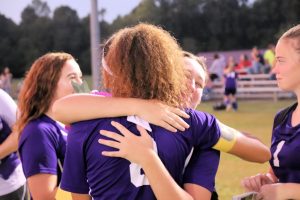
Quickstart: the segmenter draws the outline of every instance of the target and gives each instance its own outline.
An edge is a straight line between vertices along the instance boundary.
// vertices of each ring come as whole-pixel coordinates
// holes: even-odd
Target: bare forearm
[[[16,151],[17,151],[18,145],[18,141],[17,134],[15,133],[11,133],[6,139],[0,146],[0,159],[2,159],[12,153]]]
[[[68,124],[79,121],[98,118],[113,117],[121,116],[134,115],[137,113],[136,108],[136,104],[143,100],[129,98],[107,98],[93,95],[83,94],[72,95],[65,97],[55,102],[52,109],[53,109],[54,116],[57,120],[62,122]]]
[[[222,151],[235,155],[245,160],[253,162],[257,162],[262,163],[267,161],[271,158],[271,154],[269,148],[260,141],[257,139],[253,137],[248,134],[247,136],[239,131],[232,128],[224,124],[219,121],[217,121],[220,128],[221,134],[221,136],[217,144],[212,148]]]
[[[271,155],[268,147],[261,142],[257,139],[248,137],[243,135],[242,135],[238,137],[238,138],[235,145],[233,147],[229,152],[245,160],[253,162],[263,163],[267,161],[271,158]]]
[[[176,183],[167,170],[157,155],[153,151],[150,156],[148,157],[152,159],[145,158],[145,162],[142,165],[144,171],[148,179],[152,189],[153,190],[155,195],[158,200],[192,200],[193,198]]]

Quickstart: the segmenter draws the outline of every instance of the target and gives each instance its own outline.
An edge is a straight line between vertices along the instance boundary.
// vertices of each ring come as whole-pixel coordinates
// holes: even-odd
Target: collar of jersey
[[[137,116],[131,115],[132,116],[127,116],[127,121],[131,122],[135,124],[139,125],[150,132],[152,132],[152,130],[149,123],[141,118]]]

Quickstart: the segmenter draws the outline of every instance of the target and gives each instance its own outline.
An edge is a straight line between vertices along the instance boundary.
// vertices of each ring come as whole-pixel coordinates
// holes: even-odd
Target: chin
[[[278,81],[278,86],[281,90],[288,91],[293,91],[293,89],[287,85],[283,84],[279,82]]]
[[[198,104],[192,103],[190,103],[189,107],[192,109],[196,109],[197,105]]]

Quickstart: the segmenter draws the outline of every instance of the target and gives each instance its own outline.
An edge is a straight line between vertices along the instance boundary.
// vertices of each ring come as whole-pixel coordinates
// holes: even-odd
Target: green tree
[[[49,51],[51,51],[53,43],[52,21],[50,18],[42,16],[40,17],[37,15],[32,7],[27,6],[22,13],[22,21],[19,27],[20,36],[18,42],[18,48],[21,52],[22,56],[21,57],[23,65],[23,70],[20,70],[24,73],[26,69],[30,67],[33,61],[38,57]]]
[[[2,71],[5,66],[9,66],[11,70],[15,77],[19,75],[19,69],[21,64],[20,53],[18,48],[16,48],[18,39],[19,37],[18,28],[16,24],[11,20],[0,14],[0,66],[0,70]]]

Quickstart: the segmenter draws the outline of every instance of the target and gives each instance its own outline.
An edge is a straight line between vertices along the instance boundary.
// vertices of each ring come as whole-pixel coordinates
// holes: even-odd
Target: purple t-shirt
[[[73,124],[68,137],[68,142],[66,156],[64,166],[64,171],[61,185],[62,189],[75,193],[90,194],[95,200],[110,199],[141,199],[145,200],[156,199],[146,177],[139,166],[124,159],[120,158],[114,158],[102,156],[101,152],[106,150],[110,151],[115,149],[97,143],[99,138],[106,138],[98,133],[101,129],[118,132],[110,123],[113,120],[122,124],[132,132],[138,135],[135,123],[128,122],[126,117],[120,117],[114,118],[99,119],[80,122]],[[203,150],[212,147],[218,140],[220,136],[220,131],[215,118],[208,114],[192,110],[188,110],[191,117],[186,121],[192,126],[184,132],[175,134],[156,126],[151,125],[152,131],[148,133],[154,140],[157,146],[158,154],[170,174],[178,184],[183,185],[183,173],[187,158],[194,147],[200,150]],[[200,177],[198,178],[206,178],[210,179],[212,177]]]
[[[66,147],[66,143],[67,133],[63,126],[57,122],[45,115],[43,115],[36,119],[29,122],[22,131],[19,143],[19,152],[22,163],[24,173],[26,178],[36,174],[49,174],[58,175],[58,184],[61,176],[60,166],[59,168],[58,160],[63,164],[65,155]]]
[[[275,174],[281,183],[300,183],[300,160],[298,156],[300,149],[300,124],[294,127],[291,124],[292,110],[287,116],[284,121],[277,126],[273,128],[272,140],[271,145],[271,149],[272,157],[270,161],[270,164]]]

